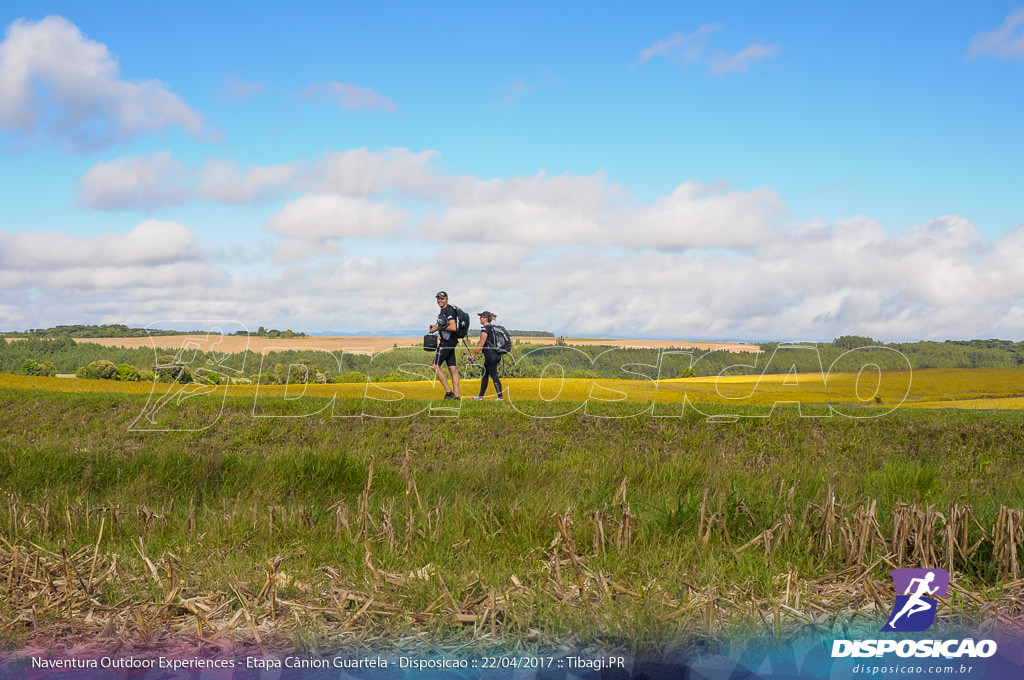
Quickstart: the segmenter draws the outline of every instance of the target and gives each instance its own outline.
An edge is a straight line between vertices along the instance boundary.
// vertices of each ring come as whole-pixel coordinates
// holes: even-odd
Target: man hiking
[[[448,304],[448,294],[444,291],[439,291],[435,297],[440,310],[435,324],[429,327],[429,332],[439,332],[440,338],[438,346],[433,359],[432,367],[445,389],[445,400],[453,399],[459,400],[460,381],[455,354],[455,350],[458,345],[457,324],[457,314],[453,306]],[[452,388],[450,391],[448,381],[441,368],[441,364],[447,364],[451,378]]]

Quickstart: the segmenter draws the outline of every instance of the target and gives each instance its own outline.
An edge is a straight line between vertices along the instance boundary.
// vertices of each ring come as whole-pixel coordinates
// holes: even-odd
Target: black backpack
[[[454,331],[459,339],[463,339],[467,337],[470,321],[469,314],[456,306],[452,305],[454,311],[456,315],[456,320],[457,326],[455,331]]]
[[[496,351],[503,353],[507,353],[511,351],[511,342],[510,337],[507,331],[503,326],[495,324],[491,324],[493,340],[493,346]]]

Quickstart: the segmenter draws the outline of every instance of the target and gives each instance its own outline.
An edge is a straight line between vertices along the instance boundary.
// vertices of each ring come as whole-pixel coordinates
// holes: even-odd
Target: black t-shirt
[[[440,330],[440,339],[439,346],[446,347],[454,347],[458,345],[458,337],[456,331],[447,331],[442,329],[447,328],[451,320],[458,318],[451,304],[449,304],[439,310],[439,312],[436,323]]]
[[[482,326],[481,331],[482,333],[486,333],[487,335],[483,349],[487,350],[491,350],[495,349],[496,338],[491,323],[489,323]]]

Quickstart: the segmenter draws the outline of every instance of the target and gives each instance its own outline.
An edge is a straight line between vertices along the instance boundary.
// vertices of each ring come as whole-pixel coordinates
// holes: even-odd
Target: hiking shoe
[[[481,396],[476,396],[472,398],[475,401],[483,401],[485,397]]]
[[[444,395],[444,400],[451,400],[456,398],[453,392],[446,392],[445,397]]]
[[[496,398],[496,401],[499,401],[502,402],[506,400],[504,398],[499,396],[499,397]]]

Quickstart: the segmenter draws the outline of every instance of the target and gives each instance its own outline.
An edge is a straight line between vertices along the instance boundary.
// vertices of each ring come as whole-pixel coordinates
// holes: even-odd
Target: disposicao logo
[[[895,569],[890,572],[893,578],[897,593],[892,612],[880,632],[919,632],[928,629],[935,621],[937,601],[934,597],[946,597],[950,576],[944,569]],[[969,638],[962,640],[833,640],[832,657],[880,657],[892,652],[901,657],[986,658],[994,655],[997,650],[997,643],[992,640],[975,641]]]
[[[946,597],[949,580],[949,573],[942,569],[895,569],[890,572],[898,593],[904,594],[897,595],[891,616],[881,631],[917,632],[926,630],[934,623],[937,606],[937,600],[933,596]]]

